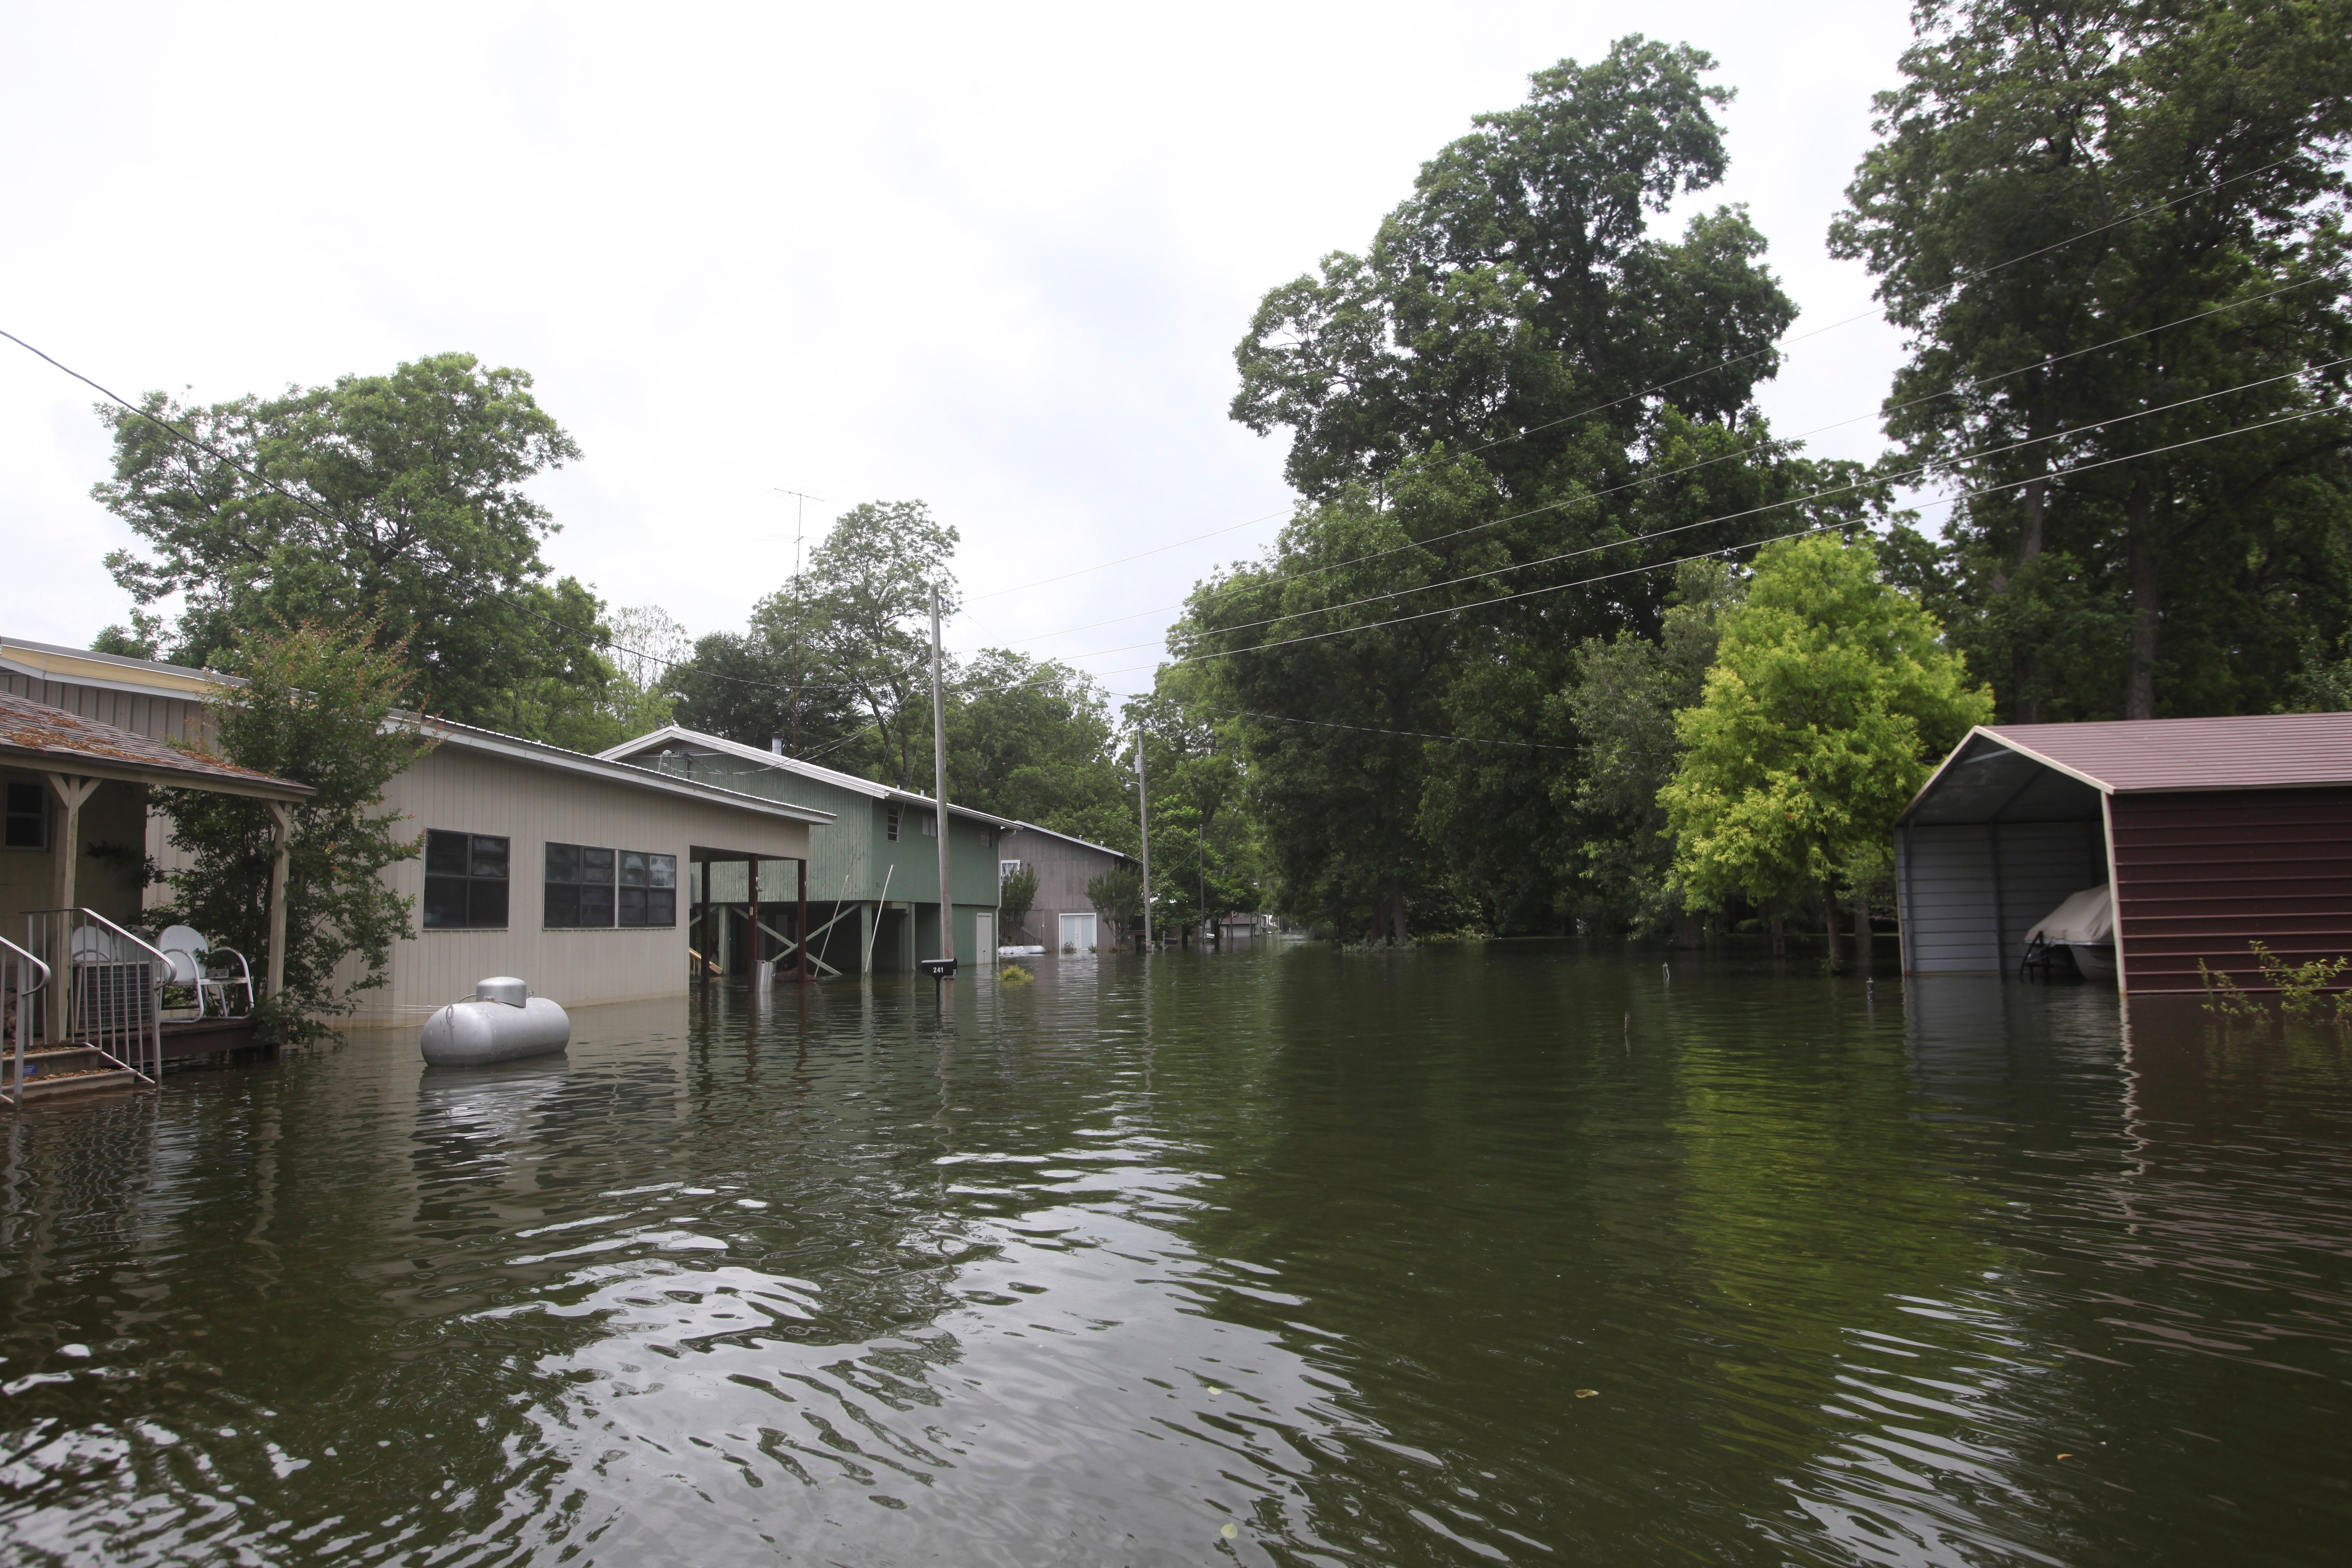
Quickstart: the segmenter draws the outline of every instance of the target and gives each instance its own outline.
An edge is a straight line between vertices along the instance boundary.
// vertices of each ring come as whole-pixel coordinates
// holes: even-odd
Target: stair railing
[[[154,1087],[162,1076],[161,1000],[173,968],[167,956],[145,939],[89,909],[73,908],[27,913],[26,946],[53,971],[68,977],[62,990],[51,987],[41,995],[42,1037],[50,1045],[89,1048]]]
[[[34,998],[45,990],[50,978],[50,966],[27,950],[0,935],[0,1011],[5,1011],[0,1026],[7,1031],[4,1047],[0,1047],[0,1098],[18,1104],[26,1074],[25,1055],[34,1029],[37,1014]]]

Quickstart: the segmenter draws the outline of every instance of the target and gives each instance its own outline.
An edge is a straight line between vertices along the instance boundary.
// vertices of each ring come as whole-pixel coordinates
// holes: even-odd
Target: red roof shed
[[[2199,961],[2253,989],[2263,985],[2248,943],[2260,940],[2288,962],[2352,953],[2352,712],[1979,727],[1927,783],[1897,824],[1898,898],[1906,973],[2011,972],[2030,930],[2073,891],[2112,880],[2119,984],[2137,993],[2200,991]]]

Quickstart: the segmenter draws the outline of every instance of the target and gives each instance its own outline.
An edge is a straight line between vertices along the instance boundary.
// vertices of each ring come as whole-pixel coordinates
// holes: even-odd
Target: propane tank
[[[447,1005],[432,1015],[424,1026],[419,1044],[425,1062],[437,1066],[483,1065],[562,1051],[567,1047],[571,1029],[568,1016],[559,1005],[547,998],[530,995],[526,983],[516,977],[492,977],[478,983],[473,999]]]

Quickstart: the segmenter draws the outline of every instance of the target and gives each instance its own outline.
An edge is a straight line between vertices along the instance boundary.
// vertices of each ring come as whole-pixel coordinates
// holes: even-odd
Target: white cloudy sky
[[[1869,311],[1868,279],[1822,243],[1908,31],[1901,0],[1811,5],[1258,4],[1131,10],[1095,6],[58,5],[1,0],[0,325],[126,395],[158,386],[203,402],[321,382],[449,348],[527,369],[586,458],[538,485],[563,525],[546,554],[616,605],[660,604],[698,634],[732,626],[790,569],[792,489],[814,493],[811,532],[857,500],[923,498],[963,535],[959,571],[972,603],[953,638],[1070,656],[1155,637],[1164,612],[1074,637],[1046,633],[1174,603],[1200,573],[1270,539],[1286,505],[1279,446],[1228,422],[1233,347],[1259,296],[1334,248],[1360,248],[1429,155],[1480,112],[1520,100],[1528,72],[1640,30],[1713,51],[1730,87],[1731,178],[1704,199],[1748,202],[1811,331],[1765,400],[1779,426],[1829,454],[1867,456],[1897,342]],[[87,390],[0,341],[0,525],[13,569],[0,576],[0,632],[79,645],[127,608],[100,563],[129,533],[87,497],[107,458]],[[1125,691],[1146,680],[1132,652],[1087,660]],[[1034,587],[1029,584],[1218,531],[1142,561]]]

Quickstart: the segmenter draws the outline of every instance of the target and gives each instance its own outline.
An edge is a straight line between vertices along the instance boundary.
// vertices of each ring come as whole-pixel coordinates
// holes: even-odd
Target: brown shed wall
[[[2117,913],[2126,987],[2133,994],[2200,991],[2199,959],[2251,988],[2263,988],[2248,943],[2259,939],[2289,963],[2352,953],[2352,788],[2304,788],[2202,793],[2120,794],[2111,797]]]

